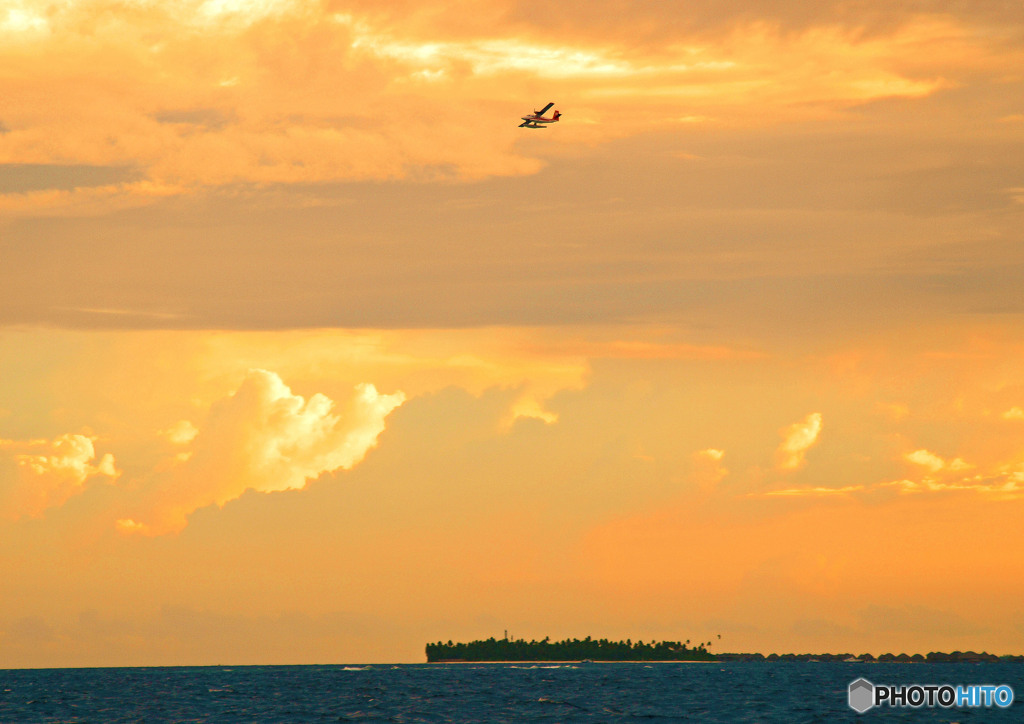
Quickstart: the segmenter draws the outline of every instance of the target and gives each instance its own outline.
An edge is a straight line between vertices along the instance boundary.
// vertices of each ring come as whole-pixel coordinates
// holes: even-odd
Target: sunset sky
[[[966,650],[1024,654],[1024,33],[1024,8],[1018,0],[687,0],[5,0],[0,22],[0,667],[424,661],[424,643],[496,636],[713,640],[712,651],[900,653]],[[522,115],[553,100],[563,119],[540,132],[516,128]]]

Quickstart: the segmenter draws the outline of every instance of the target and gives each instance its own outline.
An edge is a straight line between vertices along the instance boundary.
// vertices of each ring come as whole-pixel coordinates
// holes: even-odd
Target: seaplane
[[[556,109],[551,118],[543,118],[543,114],[549,110],[555,103],[549,102],[544,108],[539,111],[534,111],[532,115],[523,116],[521,120],[525,121],[518,126],[521,128],[534,128],[532,129],[544,128],[544,124],[557,122],[562,114]]]

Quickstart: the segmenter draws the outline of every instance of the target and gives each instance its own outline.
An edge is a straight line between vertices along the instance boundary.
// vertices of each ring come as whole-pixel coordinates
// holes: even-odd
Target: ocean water
[[[738,722],[832,722],[837,721],[1024,722],[1024,664],[926,664],[760,663],[722,663],[445,664],[346,666],[279,666],[62,669],[0,671],[0,722],[634,722],[667,721]],[[847,685],[861,675],[876,684],[1008,684],[1017,696],[1010,708],[873,709],[859,716],[847,706]]]

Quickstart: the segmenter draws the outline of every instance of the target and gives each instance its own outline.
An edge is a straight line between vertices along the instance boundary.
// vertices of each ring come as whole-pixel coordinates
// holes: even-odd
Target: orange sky
[[[1024,144],[1024,10],[1009,2],[830,0],[821,3],[484,0],[186,0],[13,0],[0,9],[0,545],[0,668],[30,666],[421,661],[426,641],[494,636],[712,639],[721,650],[901,652],[960,649],[1024,652],[1021,515],[1024,504]],[[517,128],[519,116],[552,100],[563,121],[536,134]]]

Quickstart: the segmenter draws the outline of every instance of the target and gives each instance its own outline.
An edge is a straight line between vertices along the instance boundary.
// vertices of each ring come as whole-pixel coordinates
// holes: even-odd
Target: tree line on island
[[[442,642],[426,645],[427,662],[452,661],[703,661],[712,661],[716,658],[707,648],[710,642],[690,646],[690,641],[682,642],[665,641],[645,643],[641,641],[611,641],[607,639],[594,639],[589,636],[582,640],[573,638],[555,642],[546,637],[540,641],[508,638],[500,639],[491,638],[464,643]]]
[[[712,642],[701,643],[691,646],[689,639],[685,642],[662,641],[650,643],[587,638],[581,640],[576,638],[553,642],[547,637],[541,640],[512,639],[507,636],[503,639],[490,638],[463,643],[439,642],[426,645],[427,663],[442,662],[576,661],[736,661],[791,662],[795,661],[828,662],[931,663],[982,663],[987,662],[1024,663],[1024,655],[1001,655],[956,651],[951,653],[933,652],[926,655],[886,654],[875,657],[870,654],[803,654],[711,653],[708,649]]]

